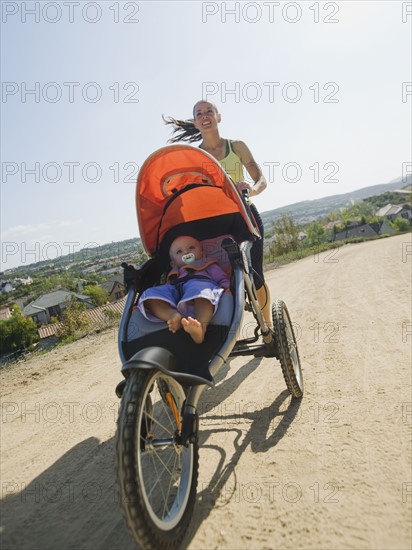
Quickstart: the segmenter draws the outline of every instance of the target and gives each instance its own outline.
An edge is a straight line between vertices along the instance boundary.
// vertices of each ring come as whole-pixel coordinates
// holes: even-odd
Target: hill
[[[304,224],[326,215],[329,211],[333,210],[338,211],[351,205],[355,202],[390,191],[400,191],[405,192],[412,182],[412,176],[408,176],[403,182],[402,178],[398,178],[389,183],[365,187],[351,192],[333,195],[318,199],[303,201],[261,213],[262,220],[266,231],[270,229],[273,223],[284,214],[288,214],[299,224]]]
[[[400,191],[405,194],[405,203],[407,199],[407,193],[412,183],[412,176],[408,175],[404,180],[400,177],[388,183],[365,187],[348,193],[333,195],[318,199],[303,201],[261,213],[262,220],[266,232],[272,228],[272,223],[285,214],[290,214],[298,225],[305,224],[322,217],[332,210],[338,211],[351,205],[357,201],[391,191]],[[74,253],[65,255],[55,259],[39,262],[9,270],[6,273],[9,278],[27,274],[46,275],[53,272],[79,268],[81,271],[92,265],[107,263],[106,268],[110,268],[114,265],[119,266],[122,261],[134,262],[143,253],[140,238],[133,238],[127,240],[109,243],[93,248],[84,249]]]

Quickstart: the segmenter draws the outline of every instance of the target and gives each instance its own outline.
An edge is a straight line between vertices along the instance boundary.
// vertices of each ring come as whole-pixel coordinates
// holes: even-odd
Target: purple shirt
[[[206,277],[214,281],[219,287],[227,289],[231,286],[229,280],[224,270],[217,264],[217,259],[211,259],[201,258],[203,259],[195,260],[193,263],[182,266],[179,268],[175,268],[170,271],[168,275],[168,281],[172,276],[176,276],[180,279],[191,273],[195,273],[203,277]]]

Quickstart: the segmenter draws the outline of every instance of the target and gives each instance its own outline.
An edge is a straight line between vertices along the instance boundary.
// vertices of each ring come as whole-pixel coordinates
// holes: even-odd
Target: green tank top
[[[227,139],[226,142],[226,156],[219,161],[224,169],[235,183],[240,183],[238,182],[244,181],[243,165],[240,159],[233,150],[231,141]]]

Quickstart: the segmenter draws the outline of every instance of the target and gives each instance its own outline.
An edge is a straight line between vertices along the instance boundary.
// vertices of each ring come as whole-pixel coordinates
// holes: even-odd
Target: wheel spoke
[[[148,415],[146,415],[155,425],[163,430],[168,434],[173,437],[175,429],[173,425],[169,428],[163,424],[152,414]]]
[[[168,422],[169,420],[169,424],[173,424],[173,421],[170,415],[170,409],[167,404],[164,400],[161,392],[159,388],[158,391],[158,396],[159,398],[157,402],[158,407],[162,407],[162,411],[167,417]]]
[[[157,486],[162,494],[164,505],[167,506],[167,498],[165,495],[162,483],[161,482],[166,472],[170,474],[170,477],[172,477],[172,472],[166,464],[160,458],[157,453],[151,453],[151,460],[153,464],[153,468],[156,473],[156,480],[148,494],[148,498],[151,503],[152,501],[152,495]],[[155,462],[155,454],[157,459],[163,466],[163,470],[159,472],[158,468]],[[160,517],[164,518],[164,514]]]
[[[164,461],[156,450],[152,450],[154,451],[150,452],[153,463],[154,468],[156,468],[155,463],[154,465],[155,457],[159,463],[163,466],[163,472],[165,472],[169,473],[172,478],[173,476],[173,469],[170,469],[169,464],[164,462]],[[161,475],[156,469],[157,473],[158,479],[155,485],[159,483]],[[173,458],[173,454],[170,453],[170,457],[168,461],[169,463]]]
[[[179,495],[179,491],[178,490],[180,483],[180,479],[176,479],[175,475],[171,474],[170,478],[167,497],[163,511],[163,517],[165,517],[165,510],[167,506],[168,500],[169,497],[172,491],[174,484],[177,484],[177,493],[175,498],[178,499]],[[176,463],[178,459],[178,457],[176,454],[173,470],[173,472],[176,472]],[[169,507],[167,510],[168,515],[170,511]]]

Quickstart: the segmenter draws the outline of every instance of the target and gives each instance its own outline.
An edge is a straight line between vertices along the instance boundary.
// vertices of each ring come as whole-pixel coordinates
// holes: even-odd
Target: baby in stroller
[[[161,347],[174,355],[179,372],[213,383],[213,364],[224,362],[232,350],[241,328],[241,319],[244,309],[243,265],[240,256],[239,244],[261,237],[236,188],[220,165],[207,153],[188,145],[175,145],[165,147],[153,153],[140,168],[136,189],[136,209],[142,246],[150,258],[136,270],[130,265],[125,272],[125,282],[134,292],[129,294],[119,329],[119,354],[124,364],[137,353],[151,347]],[[163,315],[157,309],[159,294],[164,299],[164,284],[170,271],[170,248],[178,237],[192,236],[202,244],[203,254],[199,251],[198,256],[213,260],[207,270],[207,277],[220,265],[227,277],[220,273],[208,290],[210,300],[203,300],[203,305],[210,309],[206,314],[185,309],[184,302],[176,307],[181,300],[172,296],[169,301],[175,309]],[[228,237],[237,247],[232,258],[222,244]],[[200,327],[194,321],[182,318],[191,317],[200,323]],[[187,271],[190,264],[185,264],[183,271]],[[200,285],[200,280],[195,279],[196,287]],[[127,376],[127,366],[122,372]],[[176,316],[176,309],[182,317]]]
[[[216,259],[204,257],[201,243],[193,237],[188,235],[182,235],[174,240],[171,245],[169,251],[172,269],[168,275],[166,284],[153,287],[144,291],[139,300],[138,307],[145,318],[151,321],[166,321],[169,329],[173,333],[182,328],[189,334],[195,343],[200,344],[204,341],[206,330],[218,306],[221,296],[225,290],[229,291],[230,282],[225,272],[218,264]]]
[[[287,386],[299,396],[302,392],[299,382],[294,382],[298,363],[297,350],[290,321],[284,303],[278,300],[272,307],[273,329],[267,326],[258,303],[250,252],[254,240],[261,238],[253,215],[232,181],[217,161],[206,152],[190,145],[171,145],[158,150],[148,157],[140,169],[136,187],[136,209],[142,246],[150,258],[137,270],[125,264],[125,282],[128,288],[128,295],[119,328],[119,354],[123,364],[122,371],[126,379],[134,368],[151,368],[165,368],[181,381],[189,385],[214,384],[214,376],[223,364],[231,357],[269,351],[265,356],[281,359],[281,347],[285,345],[286,370],[291,372],[292,381]],[[244,333],[242,322],[245,309],[251,312],[256,322],[252,336],[248,322],[246,337],[238,338]],[[154,350],[165,350],[167,367],[146,357]],[[196,273],[196,279],[190,280],[189,273]],[[185,245],[188,236],[196,240]],[[124,383],[115,392],[121,395]],[[163,285],[165,283],[178,282],[178,285]],[[173,263],[170,273],[170,259]]]

